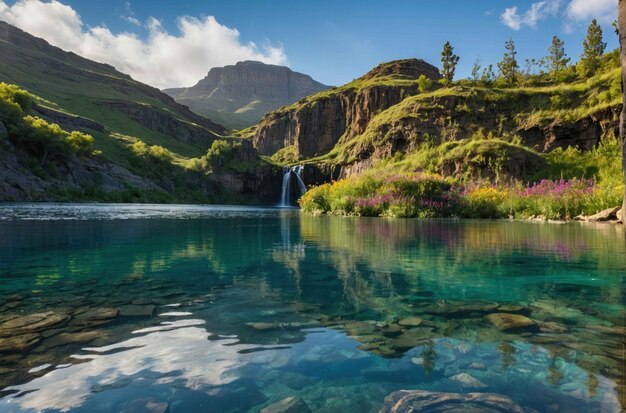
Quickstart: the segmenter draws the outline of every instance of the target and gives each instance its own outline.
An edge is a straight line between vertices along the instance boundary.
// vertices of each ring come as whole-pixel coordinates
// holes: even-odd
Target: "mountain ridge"
[[[114,131],[132,135],[138,129],[146,129],[152,133],[162,134],[165,130],[158,130],[156,123],[146,121],[138,114],[128,116],[127,111],[141,111],[154,117],[157,113],[164,118],[171,118],[171,123],[177,126],[171,132],[178,130],[184,137],[206,135],[195,143],[205,147],[216,137],[225,133],[224,127],[194,113],[158,89],[134,80],[129,76],[118,71],[111,65],[95,62],[84,58],[72,52],[68,52],[7,23],[0,21],[0,52],[4,56],[0,61],[0,80],[19,85],[47,101],[55,102],[63,110],[90,119],[107,126]],[[107,109],[113,109],[117,114],[106,113]],[[120,107],[119,102],[125,102],[124,107]],[[111,104],[117,104],[117,108],[111,108]],[[180,135],[171,133],[174,139]],[[128,121],[135,123],[132,127]]]
[[[261,62],[247,60],[231,65],[211,68],[205,77],[190,87],[164,89],[163,92],[169,94],[178,102],[189,106],[191,110],[208,117],[222,121],[227,126],[233,128],[241,128],[249,126],[259,121],[264,114],[279,107],[290,104],[305,96],[331,88],[316,81],[310,76],[302,73],[296,72],[285,66],[265,64]]]

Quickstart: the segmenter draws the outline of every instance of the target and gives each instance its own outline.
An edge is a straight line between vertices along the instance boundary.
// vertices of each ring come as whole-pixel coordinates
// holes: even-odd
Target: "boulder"
[[[529,318],[522,315],[517,314],[501,313],[494,313],[486,316],[485,318],[493,324],[497,328],[502,331],[508,332],[511,331],[523,330],[536,328],[536,323]]]
[[[310,413],[311,411],[304,401],[299,397],[294,397],[292,396],[279,401],[265,408],[261,409],[260,413]]]
[[[573,219],[586,222],[601,222],[614,220],[618,220],[617,213],[621,211],[621,205],[616,207],[609,208],[590,216],[586,216],[580,215]]]
[[[438,413],[467,413],[471,412],[492,413],[536,413],[534,409],[525,408],[515,403],[507,396],[491,393],[469,393],[465,394],[438,392],[401,390],[390,394],[385,399],[384,406],[378,413],[413,413],[421,412]]]
[[[620,208],[616,213],[616,219],[621,222],[623,222],[623,208]]]

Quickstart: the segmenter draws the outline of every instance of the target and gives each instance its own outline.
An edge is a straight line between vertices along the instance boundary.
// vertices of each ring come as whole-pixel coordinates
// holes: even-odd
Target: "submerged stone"
[[[119,314],[122,316],[139,317],[141,316],[146,317],[150,317],[154,315],[155,307],[154,305],[141,305],[143,306],[135,305],[127,305],[119,308]]]
[[[472,362],[468,367],[469,369],[480,370],[486,370],[486,368],[487,368],[485,364],[481,362]]]
[[[31,314],[10,319],[0,324],[0,337],[14,336],[21,334],[35,332],[46,329],[66,321],[70,318],[66,314],[56,313],[51,311],[49,312]]]
[[[264,331],[268,330],[277,329],[281,326],[275,323],[261,322],[250,322],[252,323],[247,323],[247,325],[257,330]]]
[[[483,388],[488,386],[479,380],[466,373],[460,373],[448,378],[458,383],[463,387],[468,388]]]
[[[0,352],[20,352],[28,349],[34,346],[40,341],[41,337],[39,334],[32,333],[30,334],[26,334],[14,336],[10,337],[0,338]]]
[[[260,413],[310,413],[311,411],[304,401],[299,397],[292,396],[279,401],[265,408],[261,409]]]
[[[498,311],[508,313],[516,313],[529,311],[527,309],[519,305],[505,304],[504,305],[500,305],[497,309]]]
[[[493,324],[497,328],[502,331],[513,331],[517,330],[530,329],[536,327],[536,323],[529,318],[518,314],[500,313],[494,313],[486,316],[485,318]]]
[[[541,332],[545,333],[549,333],[560,334],[565,333],[568,331],[567,327],[555,322],[542,322],[540,323],[539,324],[539,328]]]
[[[71,324],[76,326],[85,327],[90,327],[105,324],[110,322],[119,315],[119,310],[112,308],[96,308],[94,309],[90,309],[78,315],[72,320]]]
[[[75,344],[82,344],[90,342],[97,338],[105,336],[107,332],[101,331],[83,331],[85,332],[69,333],[63,333],[53,337],[45,341],[45,346],[50,347],[62,346],[66,345]]]
[[[380,330],[382,334],[388,337],[398,336],[402,333],[402,329],[400,326],[396,325],[389,325],[381,328]]]
[[[410,318],[402,319],[397,323],[401,326],[410,327],[414,327],[418,326],[422,323],[423,319],[416,317],[412,317]]]
[[[501,413],[505,412],[510,413],[536,413],[534,409],[525,408],[515,403],[508,397],[503,395],[491,393],[471,393],[463,394],[455,393],[433,392],[417,390],[413,391],[406,390],[402,390],[392,393],[386,397],[384,402],[384,406],[378,413],[407,413],[411,412],[446,413]]]

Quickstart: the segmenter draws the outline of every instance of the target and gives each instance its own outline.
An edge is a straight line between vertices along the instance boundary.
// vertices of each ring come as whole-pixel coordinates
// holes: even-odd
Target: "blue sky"
[[[292,69],[306,73],[326,84],[339,85],[363,74],[380,62],[401,58],[417,57],[439,66],[441,49],[444,41],[450,41],[461,58],[456,77],[467,77],[476,58],[480,56],[482,63],[496,63],[502,54],[505,40],[512,37],[518,46],[520,61],[527,57],[541,57],[545,55],[552,36],[558,34],[565,42],[567,54],[574,60],[578,60],[587,25],[593,16],[599,18],[605,30],[605,40],[610,48],[618,47],[617,39],[610,25],[616,14],[616,0],[552,0],[532,1],[510,0],[429,0],[348,1],[328,0],[305,1],[269,0],[230,1],[100,0],[61,0],[63,4],[70,7],[80,17],[83,33],[95,28],[106,28],[113,37],[128,32],[139,42],[155,36],[150,22],[157,22],[159,33],[174,37],[181,36],[179,17],[188,16],[201,25],[209,15],[215,17],[214,25],[195,38],[195,42],[208,42],[206,50],[194,50],[193,54],[217,54],[221,44],[232,49],[255,42],[256,48],[213,59],[209,57],[188,66],[195,67],[194,76],[209,69],[208,65],[217,65],[242,56],[262,56],[265,61],[288,64]],[[7,14],[17,1],[0,1],[0,19],[41,31],[37,34],[62,47],[98,60],[108,59],[106,51],[93,52],[85,44],[75,45],[69,40],[57,39],[60,34],[46,32],[40,26],[23,21],[34,13],[24,13],[26,18]],[[131,75],[160,87],[171,86],[177,82],[190,83],[191,74],[160,78],[150,75],[147,67]],[[235,29],[240,33],[233,43],[211,39],[214,27]],[[133,54],[124,49],[113,63],[132,72],[142,61],[127,65]],[[154,61],[155,66],[164,65],[154,54],[166,54],[167,42],[163,41],[163,51],[153,44],[143,61]],[[101,47],[121,47],[121,38],[114,38],[115,42],[103,39]],[[170,65],[186,64],[184,55],[172,55]],[[208,44],[214,40],[219,43],[211,49]],[[107,46],[109,42],[119,46]]]

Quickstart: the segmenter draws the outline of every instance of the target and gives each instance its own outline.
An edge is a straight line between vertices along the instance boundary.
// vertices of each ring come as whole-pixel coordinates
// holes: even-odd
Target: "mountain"
[[[262,178],[276,170],[259,160],[251,142],[226,136],[224,127],[191,111],[160,90],[138,82],[109,65],[98,63],[65,51],[4,22],[0,22],[0,201],[47,200],[96,200],[117,202],[259,202],[258,194],[263,193],[265,188],[276,189],[261,185]],[[71,131],[79,131],[93,136],[93,143],[80,135],[71,135]],[[229,160],[217,163],[213,159],[228,153]],[[211,156],[206,155],[214,147]]]
[[[244,128],[258,122],[264,114],[285,105],[291,104],[303,97],[328,89],[329,87],[314,80],[309,76],[301,73],[295,72],[284,66],[270,65],[254,61],[243,61],[230,66],[212,68],[204,79],[200,80],[196,85],[186,88],[165,89],[164,92],[173,97],[178,102],[188,106],[197,113],[220,122],[230,128]]]
[[[300,158],[308,158],[326,154],[341,140],[345,141],[364,132],[371,119],[378,113],[399,103],[408,96],[419,93],[418,78],[423,76],[434,81],[442,79],[438,69],[422,60],[416,59],[406,59],[381,64],[363,76],[343,86],[318,93],[300,100],[292,105],[267,114],[258,125],[254,133],[254,144],[261,154],[270,155],[285,147],[293,147]]]
[[[0,20],[0,81],[18,85],[43,99],[39,106],[46,107],[49,116],[57,112],[67,112],[92,121],[112,132],[139,137],[147,143],[162,145],[173,151],[188,154],[203,153],[215,138],[225,132],[224,127],[194,113],[159,90],[136,81],[107,64],[100,64],[53,46],[48,43]]]

